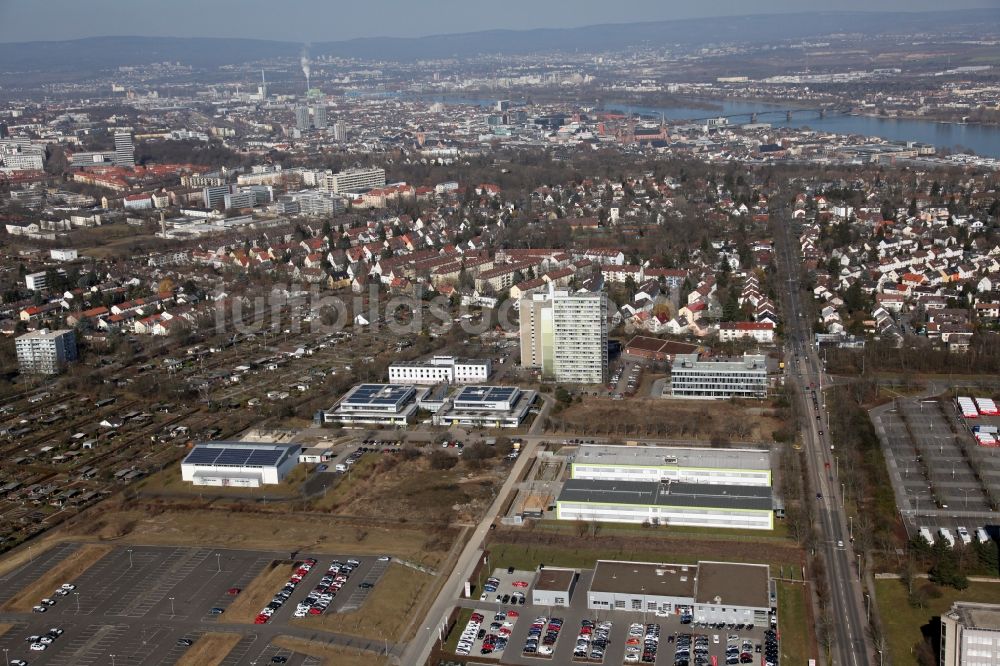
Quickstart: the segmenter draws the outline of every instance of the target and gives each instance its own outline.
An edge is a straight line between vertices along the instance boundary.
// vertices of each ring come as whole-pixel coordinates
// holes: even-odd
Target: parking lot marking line
[[[54,566],[68,557],[79,548],[79,544],[73,543],[61,543],[32,558],[27,562],[0,577],[0,604],[5,603],[9,600],[18,592],[40,578]]]

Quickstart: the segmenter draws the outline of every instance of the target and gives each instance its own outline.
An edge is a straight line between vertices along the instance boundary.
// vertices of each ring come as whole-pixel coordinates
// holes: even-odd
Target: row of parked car
[[[746,664],[753,663],[754,659],[754,644],[748,639],[744,638],[741,640],[739,636],[735,634],[730,634],[727,639],[726,656],[726,665],[733,666],[737,664]]]
[[[660,635],[660,625],[655,623],[646,624],[638,623],[632,623],[629,628],[625,649],[624,663],[655,663]]]
[[[592,620],[585,619],[581,621],[581,626],[573,656],[577,660],[584,660],[603,661],[609,640],[610,632],[613,626],[611,621],[605,621],[595,624]]]
[[[51,628],[46,633],[39,635],[32,635],[25,638],[26,642],[28,642],[30,650],[35,651],[44,651],[64,633],[64,630],[60,628]],[[26,666],[26,662],[18,659],[14,659],[7,662],[13,666]]]
[[[60,587],[55,590],[52,596],[44,598],[36,605],[32,609],[34,613],[45,613],[51,607],[57,604],[57,600],[51,597],[63,597],[67,596],[76,589],[76,585],[72,583],[63,583]]]
[[[470,654],[478,634],[481,629],[481,625],[485,617],[481,614],[475,611],[471,616],[458,640],[456,648],[456,654],[464,656]]]
[[[294,572],[290,577],[284,586],[275,596],[258,614],[255,619],[255,624],[264,624],[268,623],[271,617],[291,596],[300,582],[317,562],[314,558],[308,558],[297,564]]]
[[[764,652],[764,662],[765,666],[778,666],[779,660],[779,653],[777,632],[769,628],[765,633]]]
[[[533,655],[552,656],[563,622],[561,618],[546,619],[543,615],[535,619],[530,628],[523,650],[524,655]]]
[[[347,582],[351,574],[361,564],[357,560],[349,559],[345,564],[335,559],[328,568],[326,573],[321,580],[297,606],[293,616],[299,618],[309,615],[318,615],[323,614],[337,594]]]
[[[710,645],[708,636],[701,634],[692,635],[688,634],[679,634],[676,639],[674,661],[674,666],[707,666],[712,662],[709,655]]]

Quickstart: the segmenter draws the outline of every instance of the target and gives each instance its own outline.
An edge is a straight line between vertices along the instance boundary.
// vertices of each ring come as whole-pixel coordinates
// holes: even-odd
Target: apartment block
[[[534,294],[521,300],[519,306],[520,316],[521,360],[522,366],[539,368],[544,379],[569,383],[603,383],[607,378],[608,346],[607,301],[604,293],[571,293],[566,290],[551,289],[548,293]]]
[[[46,328],[22,335],[16,339],[16,352],[21,374],[59,374],[68,362],[77,360],[77,350],[75,332],[69,329],[50,331]]]

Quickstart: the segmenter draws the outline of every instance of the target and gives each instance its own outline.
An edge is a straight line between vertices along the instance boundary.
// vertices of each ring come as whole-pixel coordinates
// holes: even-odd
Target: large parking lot
[[[273,657],[286,657],[288,664],[316,664],[320,661],[273,646],[270,641],[280,634],[310,638],[317,633],[322,640],[338,639],[306,626],[291,627],[287,624],[298,602],[317,584],[334,558],[345,562],[349,556],[313,555],[319,564],[307,574],[290,598],[265,625],[228,624],[225,611],[238,597],[227,592],[234,588],[245,589],[272,561],[287,559],[290,553],[237,551],[224,549],[120,546],[96,562],[72,582],[77,588],[64,596],[50,595],[56,602],[44,613],[0,613],[0,621],[15,625],[0,637],[0,650],[6,650],[10,659],[23,659],[31,664],[88,665],[95,664],[174,664],[189,647],[179,643],[183,638],[196,642],[205,632],[231,632],[241,634],[241,640],[222,663],[233,666],[253,663],[268,664]],[[389,564],[367,556],[357,559],[360,563],[326,612],[336,612],[360,607]],[[7,597],[37,579],[53,566],[79,552],[72,544],[65,544],[37,558],[3,578],[3,593]],[[32,651],[27,636],[44,634],[53,627],[64,630],[44,651]],[[363,639],[344,639],[340,644],[373,650]]]
[[[648,625],[658,625],[648,631],[657,633],[659,647],[651,664],[674,665],[677,636],[683,635],[706,636],[708,643],[709,657],[715,657],[719,665],[726,664],[727,642],[736,643],[741,650],[745,641],[753,646],[754,663],[761,663],[762,653],[755,652],[758,644],[763,650],[766,627],[760,626],[748,629],[713,628],[681,623],[680,615],[658,616],[654,613],[630,612],[619,610],[590,610],[586,608],[586,594],[593,572],[585,571],[580,574],[569,607],[535,606],[531,604],[531,588],[514,587],[513,583],[519,581],[533,582],[534,573],[518,571],[508,574],[506,570],[496,570],[492,574],[501,581],[496,592],[488,593],[488,601],[466,600],[465,606],[483,615],[486,627],[494,620],[494,614],[499,610],[516,612],[507,646],[500,660],[502,664],[539,664],[600,663],[617,665],[631,662],[626,661],[630,625],[642,624],[640,643],[645,643]],[[535,621],[545,619],[541,637],[545,636],[553,619],[561,621],[551,656],[535,653],[527,654],[523,651]],[[495,594],[510,594],[512,590],[523,591],[527,596],[526,604],[496,603]],[[607,631],[608,639],[602,653],[603,659],[592,659],[594,635],[600,630]],[[471,650],[470,658],[481,659],[497,658],[496,654],[481,655],[478,641]],[[585,642],[588,658],[578,656]],[[454,629],[461,633],[465,626]],[[731,634],[737,638],[727,641]]]
[[[887,460],[903,515],[909,518],[911,530],[926,526],[934,535],[942,526],[954,532],[959,525],[971,531],[996,521],[990,510],[990,492],[996,496],[1000,488],[1000,454],[994,449],[979,446],[957,417],[946,410],[953,410],[951,403],[934,400],[900,399],[892,408],[885,411],[877,421],[885,433]]]

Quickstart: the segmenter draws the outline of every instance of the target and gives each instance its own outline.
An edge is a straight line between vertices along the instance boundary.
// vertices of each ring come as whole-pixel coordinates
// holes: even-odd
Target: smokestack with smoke
[[[310,77],[311,73],[310,62],[308,52],[308,47],[305,47],[302,52],[300,59],[300,63],[301,69],[306,79],[306,91],[310,90]]]

